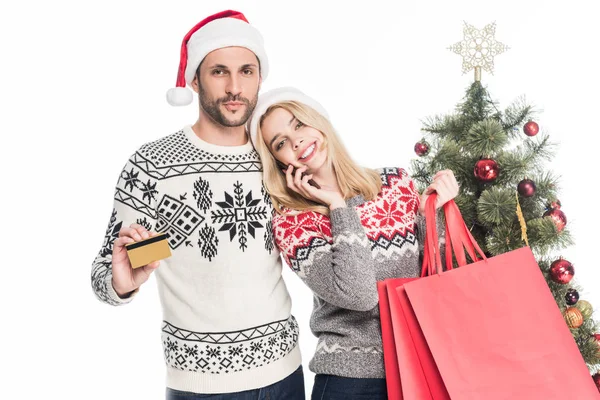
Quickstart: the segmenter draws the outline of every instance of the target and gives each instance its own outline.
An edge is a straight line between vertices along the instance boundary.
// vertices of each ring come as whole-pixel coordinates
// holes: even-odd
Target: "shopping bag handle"
[[[478,253],[482,259],[487,260],[487,258],[474,238],[466,225],[458,207],[452,199],[443,206],[444,212],[446,219],[446,224],[445,229],[446,239],[445,254],[447,271],[453,269],[452,254],[454,254],[459,266],[467,265],[465,249],[473,261],[479,261]],[[421,277],[443,272],[440,254],[439,253],[439,241],[436,223],[436,205],[437,193],[432,193],[427,200],[425,208],[426,230],[424,249],[424,254]]]
[[[453,244],[455,256],[457,253],[457,249],[454,245],[455,241],[459,249],[460,255],[457,259],[459,266],[463,266],[467,264],[466,259],[464,256],[464,250],[465,248],[473,261],[487,260],[487,258],[468,228],[456,203],[452,200],[444,204],[444,211],[446,218],[446,226],[448,229],[450,238]]]
[[[436,223],[436,209],[435,205],[437,194],[434,193],[429,196],[425,206],[425,214],[426,228],[424,248],[424,254],[421,275],[423,277],[443,272],[440,254],[439,253],[439,242]],[[446,243],[446,254],[448,254],[449,242]],[[448,264],[448,255],[445,260]]]

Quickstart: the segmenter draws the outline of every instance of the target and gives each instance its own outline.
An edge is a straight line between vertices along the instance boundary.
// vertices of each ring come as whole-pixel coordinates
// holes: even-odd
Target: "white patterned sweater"
[[[172,256],[162,261],[155,273],[163,312],[162,341],[167,371],[167,386],[174,389],[199,393],[237,392],[270,385],[286,377],[301,365],[297,324],[291,313],[291,301],[281,274],[281,259],[273,241],[271,222],[273,213],[271,202],[262,185],[262,170],[259,158],[250,141],[244,146],[217,146],[201,140],[188,125],[180,131],[145,145],[133,154],[123,169],[116,185],[113,210],[103,245],[92,266],[92,287],[99,300],[112,305],[124,304],[135,298],[120,299],[111,284],[111,261],[113,244],[121,227],[137,222],[150,230],[168,233]]]

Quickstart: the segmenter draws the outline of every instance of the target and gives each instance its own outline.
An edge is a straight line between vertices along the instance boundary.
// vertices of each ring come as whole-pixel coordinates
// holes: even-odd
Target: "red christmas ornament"
[[[567,223],[567,218],[565,214],[559,209],[550,209],[543,214],[544,217],[551,217],[553,221],[557,228],[558,232],[561,232],[565,227]]]
[[[559,209],[561,208],[561,204],[560,200],[556,199],[552,201],[550,201],[547,205],[547,209]]]
[[[422,141],[417,142],[414,147],[414,150],[417,155],[421,157],[424,156],[428,154],[430,150],[430,146],[429,145],[425,140],[420,140]]]
[[[597,353],[599,357],[600,355],[600,333],[597,333],[593,335],[592,336],[596,342],[597,348]]]
[[[483,182],[487,183],[492,182],[497,179],[499,172],[499,168],[497,163],[494,159],[485,158],[478,161],[477,162],[474,169],[474,174],[477,179]]]
[[[550,276],[553,281],[560,284],[566,284],[570,282],[573,277],[575,272],[572,264],[568,261],[562,258],[560,258],[552,263],[550,267]]]
[[[539,126],[536,122],[532,121],[530,121],[525,124],[523,128],[524,132],[526,135],[531,137],[537,135],[539,131]]]
[[[524,197],[531,197],[535,195],[536,191],[536,186],[534,181],[530,179],[526,178],[525,178],[518,184],[518,188],[517,188],[520,195]]]

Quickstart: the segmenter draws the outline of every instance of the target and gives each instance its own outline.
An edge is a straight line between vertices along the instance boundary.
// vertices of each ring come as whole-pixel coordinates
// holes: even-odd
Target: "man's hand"
[[[112,263],[112,284],[115,291],[119,296],[123,298],[138,288],[147,281],[152,272],[159,266],[160,261],[156,261],[139,268],[133,269],[130,263],[125,246],[127,244],[137,242],[157,235],[157,232],[149,232],[142,226],[138,224],[133,224],[129,227],[122,227],[117,238],[113,244]]]

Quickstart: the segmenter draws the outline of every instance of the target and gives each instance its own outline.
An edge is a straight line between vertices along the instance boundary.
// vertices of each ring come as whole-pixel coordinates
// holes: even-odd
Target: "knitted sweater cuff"
[[[134,297],[138,292],[139,288],[136,289],[132,292],[125,298],[121,298],[116,292],[112,284],[112,274],[107,274],[105,281],[108,296],[118,305],[123,305],[128,303],[132,301]]]
[[[359,232],[364,234],[364,229],[360,219],[354,207],[341,207],[335,209],[330,212],[330,217],[332,233],[333,236],[346,232]]]

